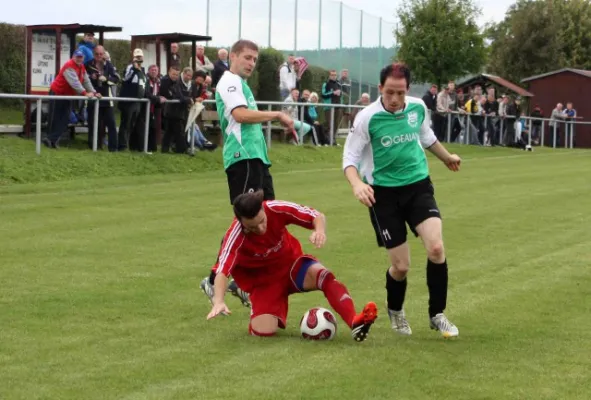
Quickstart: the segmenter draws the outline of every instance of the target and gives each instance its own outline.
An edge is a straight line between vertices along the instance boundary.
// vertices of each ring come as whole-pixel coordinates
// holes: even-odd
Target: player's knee
[[[410,268],[410,261],[408,260],[397,259],[392,263],[392,267],[394,270],[395,275],[406,275],[408,272]]]
[[[271,315],[261,315],[252,319],[249,328],[249,333],[250,335],[263,337],[272,336],[276,334],[279,328],[279,326],[277,318]]]
[[[440,239],[431,243],[427,246],[427,250],[428,258],[433,261],[435,262],[439,262],[445,258],[445,255],[443,243]]]

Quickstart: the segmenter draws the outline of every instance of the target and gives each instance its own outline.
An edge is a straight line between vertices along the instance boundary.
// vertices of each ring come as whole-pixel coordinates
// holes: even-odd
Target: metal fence
[[[464,112],[451,112],[449,113],[438,113],[445,116],[445,134],[444,141],[449,143],[454,142],[461,144],[472,144],[485,145],[489,141],[491,134],[496,136],[495,141],[499,144],[507,143],[507,135],[513,134],[514,138],[508,140],[523,139],[522,132],[526,134],[527,145],[532,146],[533,136],[539,136],[539,145],[544,146],[546,133],[548,128],[552,139],[551,147],[556,148],[560,131],[564,132],[564,148],[574,148],[577,126],[591,125],[591,122],[577,121],[571,121],[547,118],[540,118],[524,116],[508,116],[503,117],[478,114],[471,114]],[[452,132],[456,119],[461,129],[452,141]],[[515,126],[510,129],[509,124],[521,124],[520,120],[524,121],[525,129]],[[534,128],[539,126],[539,132]],[[539,120],[539,125],[534,123]]]
[[[591,122],[575,121],[567,121],[545,118],[507,116],[503,118],[497,116],[493,117],[479,114],[469,114],[465,112],[439,113],[445,116],[445,131],[442,141],[450,143],[454,142],[460,144],[485,144],[487,134],[497,135],[499,144],[505,143],[506,135],[521,133],[519,129],[511,130],[507,129],[508,121],[517,121],[521,119],[526,121],[527,140],[528,145],[532,146],[534,121],[540,121],[540,146],[544,146],[546,128],[550,129],[552,141],[551,147],[556,148],[560,129],[564,131],[564,148],[574,148],[577,126],[591,125]],[[93,141],[92,150],[97,152],[98,146],[99,101],[137,102],[145,104],[144,153],[148,153],[149,122],[150,114],[150,103],[148,99],[139,99],[112,97],[99,99],[82,96],[59,96],[12,94],[0,94],[0,98],[18,99],[36,101],[36,151],[39,155],[41,151],[42,129],[42,102],[53,100],[84,100],[89,102],[89,106],[94,107],[94,118],[88,132],[92,135]],[[335,143],[340,133],[347,135],[351,124],[350,121],[335,121],[335,110],[342,109],[345,113],[354,109],[363,109],[365,106],[316,103],[291,103],[271,101],[256,101],[260,109],[271,111],[278,108],[282,110],[291,106],[313,106],[323,109],[330,108],[330,119],[327,124],[329,129],[329,141],[331,145]],[[265,124],[265,134],[268,148],[272,145],[272,135],[273,125],[270,121]],[[302,144],[305,133],[303,123],[298,132],[298,144]],[[452,138],[452,132],[456,119],[461,128],[456,138]],[[194,151],[194,130],[190,129],[191,150]],[[299,121],[304,121],[304,108],[299,107]],[[203,104],[215,104],[214,100],[205,100]],[[178,100],[167,100],[166,103],[178,103]],[[311,134],[315,136],[313,128]]]
[[[92,151],[98,151],[98,141],[99,105],[100,101],[135,102],[144,103],[145,105],[144,153],[148,153],[149,122],[150,114],[150,103],[148,99],[139,99],[115,97],[101,98],[89,98],[85,96],[66,96],[44,95],[6,94],[0,93],[0,98],[28,100],[36,102],[36,131],[35,135],[36,141],[36,151],[39,155],[41,151],[42,131],[42,102],[54,100],[71,100],[88,101],[90,106],[94,107],[94,118],[92,122],[92,129],[89,124],[89,135],[92,134],[93,140]],[[313,103],[290,103],[271,101],[257,101],[260,110],[266,108],[269,112],[278,107],[282,109],[289,106],[313,106],[331,109],[329,125],[330,129],[330,144],[335,144],[338,131],[339,120],[335,125],[335,109],[340,108],[344,109],[365,108],[361,106],[333,104]],[[272,144],[271,137],[273,126],[270,121],[265,124],[265,130],[267,145],[270,148]],[[190,141],[191,151],[194,151],[194,130],[190,129]],[[302,125],[298,134],[299,139],[303,138],[304,134]],[[214,100],[205,100],[203,104],[215,104]],[[300,120],[303,121],[303,116],[304,108],[300,108]],[[166,100],[166,103],[179,103],[179,100]],[[297,144],[303,144],[300,139]]]
[[[394,19],[394,15],[376,16],[333,0],[196,0],[197,8],[205,12],[195,17],[197,24],[204,23],[207,35],[212,37],[211,46],[226,47],[241,38],[246,38],[254,41],[263,46],[271,47],[306,58],[310,64],[319,66],[326,69],[349,70],[350,78],[356,82],[358,93],[369,92],[376,86],[381,67],[394,57],[396,51],[394,31],[397,25],[387,19]]]

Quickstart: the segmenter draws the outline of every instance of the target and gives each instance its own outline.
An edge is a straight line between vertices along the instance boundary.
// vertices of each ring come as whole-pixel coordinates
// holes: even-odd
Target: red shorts
[[[272,282],[265,282],[260,285],[251,285],[249,294],[251,305],[251,320],[259,315],[269,314],[274,316],[278,319],[280,328],[285,329],[288,311],[288,296],[294,293],[304,292],[303,284],[306,273],[310,266],[318,262],[314,257],[307,255],[302,255],[290,266],[284,270],[274,278]],[[236,280],[237,284],[242,287],[240,281]],[[234,275],[235,280],[238,277]]]

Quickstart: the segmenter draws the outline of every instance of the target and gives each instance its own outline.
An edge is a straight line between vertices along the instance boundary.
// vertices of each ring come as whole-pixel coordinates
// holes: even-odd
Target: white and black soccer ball
[[[527,151],[533,151],[533,150],[532,146],[528,144],[528,145],[525,146],[524,150]]]
[[[336,335],[337,325],[336,319],[333,313],[327,309],[318,307],[308,310],[302,317],[300,324],[300,330],[303,338],[309,340],[331,340]]]

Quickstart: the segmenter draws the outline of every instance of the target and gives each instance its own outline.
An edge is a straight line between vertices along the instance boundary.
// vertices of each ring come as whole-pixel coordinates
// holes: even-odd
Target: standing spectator
[[[182,60],[181,62],[181,57],[179,53],[179,44],[177,43],[171,43],[170,46],[170,53],[171,51],[170,59],[171,65],[174,65],[181,66]]]
[[[196,71],[202,71],[207,74],[211,73],[214,69],[214,65],[205,54],[205,47],[202,45],[196,45],[196,53],[195,55],[196,59],[196,63],[195,65]],[[192,58],[189,63],[192,65]]]
[[[532,128],[531,136],[533,144],[536,145],[540,144],[541,129],[543,121],[534,119],[531,120]],[[536,104],[530,116],[534,118],[543,118],[543,112],[540,106]]]
[[[552,138],[556,135],[556,146],[560,146],[560,121],[564,121],[565,115],[563,112],[563,103],[558,103],[554,109],[551,114],[551,120],[549,124],[551,128],[550,137]],[[553,142],[553,138],[551,142]],[[552,146],[552,144],[549,145]]]
[[[490,90],[488,93],[487,100],[484,106],[486,117],[486,129],[488,132],[488,141],[491,146],[495,146],[500,144],[496,125],[498,120],[499,105],[498,101],[494,98],[494,89],[492,94]]]
[[[147,82],[145,96],[150,102],[150,114],[148,120],[148,153],[157,152],[156,127],[157,120],[156,115],[166,101],[165,97],[159,95],[161,83],[159,67],[156,65],[151,65],[148,70]],[[135,145],[135,149],[139,152],[144,150],[145,131],[137,131],[134,136],[139,139]],[[142,106],[140,116],[139,118],[144,122],[146,118],[146,108]],[[142,124],[136,124],[136,127],[142,127]]]
[[[329,71],[329,78],[323,85],[321,94],[323,104],[341,104],[341,87],[337,79],[337,71],[333,69]],[[334,108],[334,118],[333,122],[334,131],[331,130],[331,111],[332,107],[324,107],[325,125],[325,130],[329,138],[334,138],[334,144],[336,144],[336,138],[337,124],[340,120],[341,110],[340,108]]]
[[[93,60],[94,56],[94,49],[96,45],[94,37],[95,36],[93,32],[85,33],[83,39],[79,42],[78,46],[78,50],[82,51],[84,58],[84,63],[87,64]]]
[[[181,103],[172,103],[166,104],[165,110],[166,126],[166,133],[162,145],[162,153],[168,153],[170,149],[170,141],[174,140],[175,153],[179,154],[186,153],[188,149],[185,130],[190,107],[197,101],[203,101],[198,96],[197,89],[193,82],[193,70],[188,67],[183,69],[180,79],[176,79],[172,84],[165,87],[164,82],[160,89],[167,92],[161,94],[168,99],[173,100],[179,100]]]
[[[509,101],[506,108],[506,123],[507,127],[506,134],[505,145],[512,146],[519,142],[520,136],[517,132],[516,125],[517,124],[521,114],[520,103],[520,98],[514,99],[511,97],[509,97]]]
[[[437,97],[436,111],[434,122],[434,132],[437,138],[440,142],[444,142],[447,123],[447,115],[451,110],[450,108],[451,98],[449,95],[449,87],[446,85],[440,92]]]
[[[434,125],[434,116],[436,111],[438,86],[434,84],[431,87],[422,98],[422,99],[426,106],[429,111],[429,117],[433,127]]]
[[[159,91],[159,95],[169,100],[173,100],[173,94],[172,90],[179,78],[180,74],[180,67],[175,65],[171,65],[166,76],[164,76],[161,80]],[[167,153],[169,152],[171,139],[172,138],[171,131],[168,125],[168,109],[172,104],[165,104],[162,113],[162,119],[164,131],[164,135],[162,141],[161,151]]]
[[[577,145],[575,142],[574,131],[574,125],[573,121],[576,119],[577,115],[576,111],[573,107],[573,102],[567,102],[566,108],[563,112],[565,116],[566,125],[565,130],[565,141],[569,140],[569,135],[573,135],[573,146]]]
[[[279,86],[281,99],[287,98],[290,94],[292,89],[296,88],[297,84],[297,72],[294,67],[295,59],[294,55],[290,54],[287,61],[282,64],[279,69],[279,78],[280,84]]]
[[[367,93],[363,93],[360,98],[360,99],[356,101],[355,106],[366,106],[370,104],[370,95]],[[354,121],[357,115],[361,110],[360,108],[354,108],[351,113],[350,119],[351,123],[354,123]]]
[[[119,82],[119,78],[112,64],[104,58],[105,52],[104,47],[99,45],[94,48],[94,59],[85,65],[94,89],[104,97],[111,97],[110,85],[117,85]],[[108,131],[108,143],[109,151],[117,151],[117,130],[112,101],[102,101],[99,105],[98,125],[99,129],[97,141],[98,147],[102,149],[105,133],[105,127]],[[93,138],[92,129],[94,121],[94,112],[95,108],[92,106],[88,108],[88,145],[91,150],[93,147]]]
[[[146,82],[147,80],[144,68],[142,67],[143,61],[143,51],[137,47],[133,52],[133,58],[132,63],[127,66],[124,72],[122,87],[120,96],[128,98],[141,99],[145,98]],[[128,148],[130,142],[137,144],[137,138],[130,138],[130,135],[135,135],[137,131],[136,124],[140,124],[140,129],[144,123],[140,117],[141,111],[141,103],[137,102],[119,102],[119,109],[121,112],[121,119],[118,140],[118,150],[121,151]]]
[[[229,70],[228,54],[227,50],[222,48],[218,52],[218,59],[214,65],[214,69],[211,76],[212,78],[212,86],[215,88],[225,71]]]
[[[483,143],[479,141],[482,122],[481,123],[482,118],[480,115],[480,110],[479,106],[480,102],[480,95],[476,94],[476,91],[473,91],[473,95],[471,99],[466,102],[465,107],[466,111],[469,115],[468,119],[469,129],[469,144],[479,145]]]
[[[341,75],[339,79],[339,82],[341,86],[342,93],[341,100],[341,104],[351,104],[351,81],[349,77],[349,70],[344,68],[341,72]]]
[[[72,59],[66,62],[50,86],[50,95],[63,96],[72,96],[81,95],[89,97],[87,98],[101,97],[100,93],[96,93],[90,81],[84,65],[84,55],[82,51],[76,50],[73,54]],[[49,107],[49,116],[50,118],[47,137],[43,139],[43,143],[48,147],[57,149],[62,134],[67,128],[70,117],[71,109],[71,100],[51,100]]]

